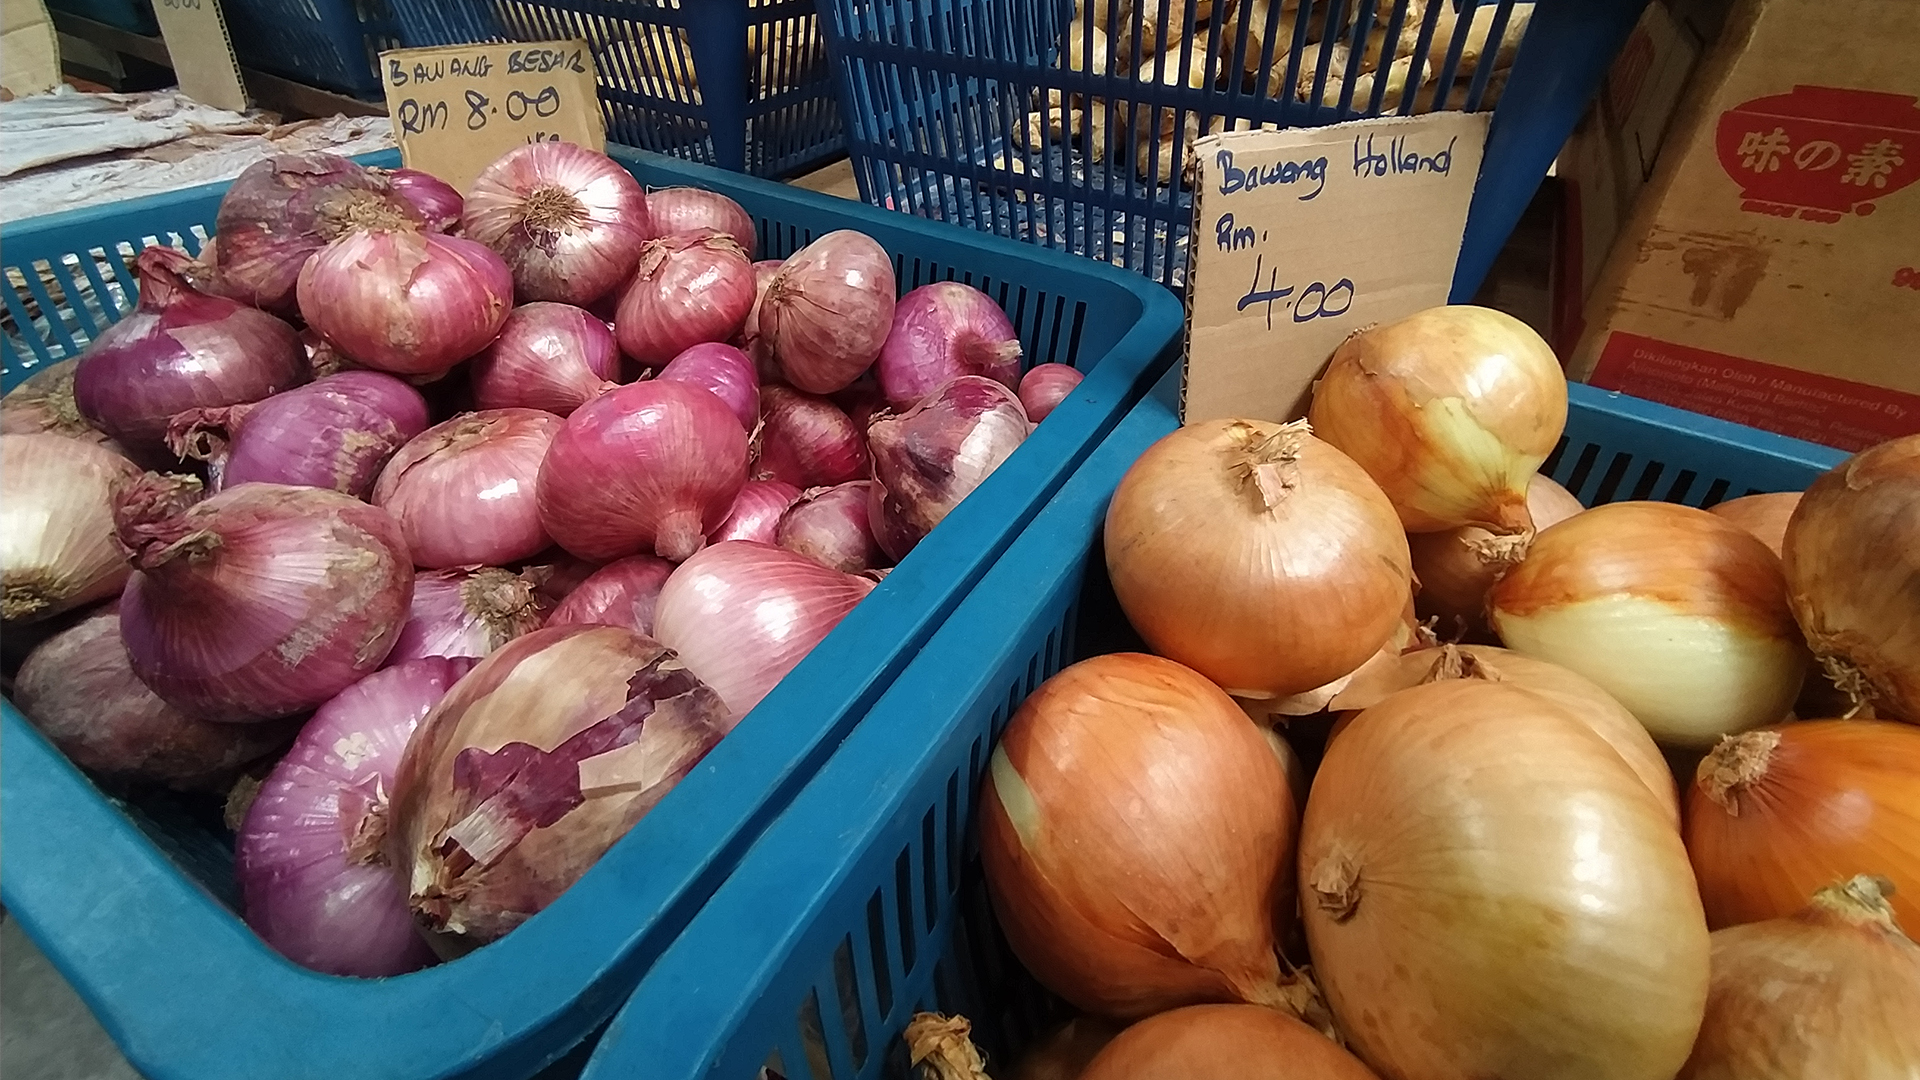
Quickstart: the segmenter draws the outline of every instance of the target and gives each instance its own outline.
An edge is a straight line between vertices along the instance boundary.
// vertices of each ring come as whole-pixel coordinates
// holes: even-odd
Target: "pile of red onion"
[[[292,961],[339,976],[395,976],[509,931],[552,901],[661,798],[865,597],[883,575],[997,466],[1078,375],[1043,364],[1026,385],[1016,328],[992,298],[960,282],[936,282],[897,297],[893,257],[863,233],[833,231],[785,258],[753,262],[761,222],[724,194],[683,187],[648,193],[614,160],[566,143],[534,143],[506,154],[461,194],[426,172],[370,169],[327,154],[282,155],[250,167],[230,188],[202,257],[159,246],[138,256],[139,305],[71,362],[48,366],[8,394],[1,409],[6,632],[39,621],[11,687],[42,733],[103,784],[219,794],[264,782],[250,806],[238,800],[238,876],[247,924]]]

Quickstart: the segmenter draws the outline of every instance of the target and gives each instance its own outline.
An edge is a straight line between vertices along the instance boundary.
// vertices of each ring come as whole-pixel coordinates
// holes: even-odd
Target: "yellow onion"
[[[1285,771],[1258,728],[1217,688],[1189,669],[1159,657],[1125,653],[1099,656],[1074,665],[1037,688],[1013,717],[992,756],[979,810],[981,858],[994,908],[1015,952],[1044,985],[1084,1011],[1128,1020],[1194,1002],[1253,1002],[1301,1012],[1311,993],[1284,973],[1275,951],[1274,898],[1290,871],[1296,815]]]
[[[1398,321],[1360,331],[1341,343],[1314,392],[1309,418],[1319,436],[1355,458],[1383,487],[1409,532],[1433,532],[1475,523],[1502,535],[1522,533],[1533,527],[1527,512],[1528,481],[1561,438],[1567,414],[1566,380],[1553,351],[1536,333],[1514,317],[1490,309],[1461,305],[1431,308]]]
[[[1122,1026],[1100,1017],[1081,1015],[1061,1026],[1021,1056],[1008,1080],[1077,1080],[1084,1072],[1088,1063],[1123,1030]]]
[[[1712,977],[1705,1020],[1691,1057],[1675,1080],[1913,1080],[1920,1070],[1920,947],[1899,929],[1884,896],[1886,883],[1864,875],[1816,892],[1810,905],[1789,917],[1722,930],[1712,934]]]
[[[1300,848],[1302,911],[1316,974],[1351,1049],[1389,1080],[1499,1077],[1514,1080],[1669,1080],[1688,1054],[1702,1014],[1708,979],[1708,931],[1680,837],[1645,787],[1608,744],[1565,708],[1519,685],[1451,680],[1402,690],[1363,712],[1330,744],[1309,795]]]
[[[114,493],[139,476],[141,471],[126,458],[100,444],[50,433],[0,435],[0,584],[4,590],[0,616],[10,625],[29,623],[118,593],[131,572],[123,553],[115,544],[111,506]]]
[[[1814,482],[1793,514],[1785,535],[1783,561],[1794,614],[1822,665],[1859,701],[1871,702],[1879,714],[1920,723],[1920,434],[1888,442],[1855,455]]]
[[[1688,797],[1685,836],[1711,927],[1717,928],[1784,917],[1798,910],[1807,895],[1824,884],[1862,873],[1884,877],[1896,887],[1891,906],[1905,926],[1920,926],[1920,727],[1882,721],[1820,720],[1761,729],[1726,739],[1701,761]]]
[[[1680,824],[1680,807],[1673,774],[1659,748],[1633,714],[1593,682],[1561,666],[1493,646],[1448,646],[1408,652],[1391,663],[1370,668],[1331,702],[1334,709],[1343,711],[1367,709],[1394,693],[1423,683],[1463,679],[1519,685],[1560,705],[1604,739],[1651,792],[1676,830]]]
[[[1105,518],[1105,551],[1115,593],[1128,618],[1154,651],[1193,668],[1233,694],[1255,698],[1288,696],[1319,687],[1353,671],[1383,646],[1401,616],[1410,589],[1409,551],[1390,503],[1364,471],[1299,423],[1283,425],[1251,420],[1217,420],[1185,426],[1151,446],[1122,479]]]
[[[1708,511],[1751,532],[1778,556],[1782,556],[1784,536],[1789,519],[1801,500],[1802,492],[1782,492],[1750,495],[1722,502],[1710,507]]]
[[[1080,1080],[1379,1080],[1374,1072],[1331,1040],[1297,1020],[1265,1008],[1248,1005],[1200,1005],[1169,1011],[1132,1025],[1105,1047],[1080,1075]]]
[[[1659,502],[1621,502],[1586,511],[1538,534],[1525,558],[1489,592],[1489,615],[1503,643],[1516,651],[1557,663],[1591,679],[1627,707],[1663,745],[1704,747],[1720,736],[1784,719],[1796,699],[1806,667],[1806,649],[1787,605],[1779,561],[1749,532],[1699,509]]]
[[[1322,712],[1354,681],[1365,679],[1377,668],[1396,666],[1397,658],[1405,652],[1437,645],[1437,640],[1416,618],[1411,593],[1405,603],[1401,620],[1395,625],[1388,639],[1376,652],[1353,671],[1317,688],[1285,697],[1236,696],[1235,701],[1248,716],[1264,726],[1289,725],[1294,719]],[[1304,796],[1304,783],[1299,789]]]
[[[1444,636],[1484,637],[1490,634],[1485,612],[1487,592],[1501,575],[1524,558],[1532,536],[1528,533],[1499,537],[1477,526],[1465,526],[1447,531],[1411,534],[1409,540],[1414,574],[1417,581],[1416,609],[1420,617],[1437,619],[1437,630]],[[1528,483],[1527,507],[1534,529],[1545,529],[1585,509],[1571,493],[1546,476],[1535,474]]]

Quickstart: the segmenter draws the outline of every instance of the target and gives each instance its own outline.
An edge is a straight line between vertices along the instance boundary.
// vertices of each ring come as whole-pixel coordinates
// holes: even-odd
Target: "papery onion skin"
[[[214,491],[242,483],[259,482],[328,488],[365,499],[388,460],[401,446],[424,431],[429,423],[428,404],[416,389],[396,377],[372,371],[342,371],[253,404],[226,408],[190,410],[175,417],[168,431],[169,446],[180,457],[207,461]]]
[[[1032,423],[1039,424],[1066,399],[1084,378],[1083,373],[1067,364],[1047,363],[1034,366],[1022,376],[1018,385],[1018,396]]]
[[[537,491],[540,520],[556,542],[577,557],[602,561],[649,551],[671,561],[683,561],[706,544],[706,537],[724,521],[747,478],[748,439],[733,413],[714,394],[685,384],[653,380],[619,387],[574,412],[541,465]]]
[[[732,238],[715,233],[650,240],[640,255],[637,271],[622,297],[615,318],[615,333],[624,352],[646,367],[660,367],[696,344],[731,341],[741,328],[754,300],[753,273],[748,255]]]
[[[1907,436],[1860,452],[1814,481],[1794,512],[1783,541],[1783,564],[1794,614],[1820,662],[1857,701],[1872,703],[1877,713],[1920,724],[1920,436]]]
[[[140,475],[140,470],[125,458],[100,445],[53,434],[0,435],[0,603],[0,616],[10,628],[36,621],[118,593],[130,572],[114,540],[112,501],[115,492]]]
[[[1920,728],[1889,721],[1818,720],[1763,728],[1726,739],[1702,760],[1687,796],[1686,839],[1711,927],[1718,928],[1791,916],[1815,889],[1857,873],[1887,878],[1895,889],[1889,901],[1903,926],[1920,925],[1920,768]]]
[[[512,149],[481,172],[469,189],[462,214],[463,233],[499,253],[511,271],[514,295],[521,301],[554,301],[584,306],[608,294],[631,274],[653,230],[645,191],[627,170],[603,154],[570,143],[541,141]]]
[[[784,264],[784,260],[770,259],[757,261],[752,264],[754,277],[755,297],[739,334],[738,342],[743,351],[754,363],[756,372],[762,385],[785,379],[772,354],[771,344],[760,335],[760,314],[768,289]]]
[[[237,832],[236,867],[246,922],[264,941],[296,963],[328,974],[374,977],[402,974],[431,964],[434,955],[413,927],[405,896],[381,853],[387,813],[386,800],[410,737],[422,718],[473,665],[471,659],[416,659],[367,676],[322,706],[262,785]]]
[[[106,434],[93,426],[79,412],[73,385],[78,366],[78,357],[35,367],[29,375],[0,398],[0,434],[29,434],[50,433],[97,443],[124,455],[124,450]]]
[[[1453,680],[1406,689],[1363,712],[1329,746],[1308,796],[1299,853],[1303,914],[1317,976],[1351,1049],[1386,1078],[1486,1077],[1670,1080],[1689,1052],[1704,1009],[1708,979],[1709,936],[1681,839],[1641,782],[1603,739],[1552,701],[1514,684]]]
[[[660,642],[674,650],[695,675],[718,693],[729,709],[728,730],[750,711],[875,587],[872,580],[831,571],[785,549],[749,541],[727,541],[708,548],[681,564],[661,591],[654,612],[655,633]]]
[[[593,573],[566,594],[547,618],[546,626],[593,624],[622,626],[649,637],[653,636],[654,611],[661,591],[675,567],[664,559],[645,554],[630,556],[610,563]]]
[[[406,444],[393,456],[373,487],[372,502],[394,514],[416,566],[436,569],[474,565],[499,565],[531,557],[552,544],[539,519],[536,484],[545,456],[566,422],[550,413],[531,409],[499,409],[462,414],[431,428]]]
[[[661,369],[656,378],[698,386],[711,392],[730,408],[741,421],[743,429],[752,432],[760,418],[760,384],[753,363],[743,352],[731,346],[719,343],[702,343],[687,348]]]
[[[456,189],[433,175],[419,170],[400,168],[387,173],[386,178],[393,190],[419,213],[428,228],[441,233],[451,232],[460,224],[464,200]]]
[[[1723,735],[1778,721],[1787,715],[1800,689],[1806,665],[1805,647],[1788,609],[1780,562],[1748,531],[1696,508],[1657,502],[1619,502],[1585,511],[1537,535],[1524,560],[1492,587],[1488,602],[1492,624],[1508,648],[1562,665],[1594,681],[1632,711],[1663,745],[1705,747]]]
[[[1920,1069],[1920,1030],[1913,1022],[1920,1014],[1920,949],[1896,924],[1882,892],[1883,882],[1862,876],[1819,890],[1810,905],[1789,917],[1714,932],[1712,972],[1706,1018],[1690,1059],[1675,1080],[1805,1080],[1828,1077],[1855,1080],[1910,1080]]]
[[[895,561],[902,559],[1020,446],[1032,429],[1014,393],[999,383],[979,376],[963,376],[946,383],[901,415],[876,417],[867,430],[874,484],[869,500],[869,524],[880,547]]]
[[[197,480],[149,476],[129,486],[114,502],[117,535],[135,568],[121,598],[121,629],[134,672],[167,703],[206,720],[233,722],[273,719],[317,706],[381,665],[406,620],[414,576],[400,528],[385,511],[331,490],[255,483],[241,485],[186,507],[198,488]]]
[[[277,314],[296,315],[296,281],[307,260],[324,246],[354,228],[395,216],[417,224],[423,220],[411,201],[393,188],[389,179],[338,155],[317,152],[279,155],[254,163],[236,177],[222,198],[215,220],[218,257],[216,283],[219,294]]]
[[[1526,512],[1527,481],[1559,442],[1567,416],[1566,379],[1551,348],[1527,325],[1504,313],[1465,304],[1428,309],[1393,323],[1365,329],[1348,338],[1335,351],[1325,374],[1315,386],[1309,418],[1318,436],[1353,457],[1383,488],[1410,532],[1430,532],[1477,524],[1499,534],[1518,534],[1531,527]]]
[[[1252,1005],[1195,1005],[1166,1012],[1131,1025],[1094,1058],[1078,1080],[1378,1080],[1377,1076],[1358,1059],[1314,1029],[1274,1010]]]
[[[1407,541],[1389,500],[1355,462],[1305,429],[1249,420],[1220,420],[1189,425],[1150,447],[1122,479],[1104,522],[1106,559],[1117,596],[1130,622],[1155,651],[1198,670],[1236,696],[1284,697],[1312,690],[1351,672],[1379,650],[1400,623],[1411,585]]]
[[[670,187],[649,192],[646,198],[654,235],[664,237],[697,236],[705,229],[729,236],[743,248],[749,261],[754,258],[757,242],[754,220],[737,202],[719,193],[695,187]]]
[[[358,365],[405,376],[436,377],[480,351],[499,333],[514,302],[512,276],[497,254],[473,240],[404,228],[379,228],[353,231],[315,254],[301,270],[297,291],[301,315],[330,344]]]
[[[1417,613],[1423,618],[1438,618],[1437,628],[1445,637],[1463,633],[1470,640],[1489,640],[1492,632],[1485,616],[1487,593],[1508,568],[1523,559],[1531,537],[1498,537],[1476,526],[1408,536],[1414,573],[1420,585],[1415,598]],[[1545,529],[1585,509],[1578,500],[1551,479],[1536,473],[1528,482],[1528,511],[1536,529]]]
[[[755,478],[780,480],[800,488],[836,485],[863,477],[867,467],[867,448],[861,429],[831,401],[780,385],[769,385],[762,392],[762,421],[756,443],[758,455],[753,468]]]
[[[820,237],[788,258],[769,284],[760,305],[755,333],[764,343],[788,383],[805,392],[823,395],[843,388],[854,381],[875,362],[890,331],[896,304],[896,279],[891,259],[875,240],[854,230],[837,230]]]
[[[237,770],[290,741],[299,727],[294,720],[253,724],[226,724],[197,719],[165,703],[134,675],[120,637],[118,606],[108,605],[35,647],[20,669],[8,695],[40,732],[80,768],[105,779],[154,783],[183,790],[216,791],[231,783]]]
[[[471,361],[469,372],[475,406],[480,409],[533,408],[563,416],[622,381],[622,359],[610,327],[579,307],[553,302],[535,302],[520,305],[508,315],[497,337]]]
[[[386,850],[409,894],[409,904],[425,927],[483,942],[498,938],[543,908],[574,882],[710,750],[723,733],[723,704],[658,642],[620,627],[566,626],[543,629],[517,639],[483,660],[428,714],[411,740],[395,781]]]
[[[1750,495],[1721,502],[1709,508],[1710,512],[1746,529],[1760,539],[1778,556],[1783,556],[1783,542],[1788,521],[1801,498],[1799,491]]]
[[[231,300],[195,291],[183,275],[192,262],[183,252],[155,246],[142,252],[136,261],[141,297],[134,311],[96,336],[79,359],[74,378],[74,398],[82,416],[145,460],[167,461],[163,441],[171,417],[185,409],[234,405],[257,401],[308,381],[309,369],[296,332],[279,319]]]
[[[471,566],[417,573],[409,617],[386,660],[388,667],[411,660],[430,657],[477,658],[490,654],[507,642],[544,625],[550,604],[536,592],[533,573],[518,574],[496,567]]]
[[[726,520],[719,525],[710,538],[710,542],[717,543],[729,540],[749,540],[771,545],[775,543],[778,525],[785,512],[801,495],[799,487],[777,480],[752,480],[743,485]]]
[[[868,521],[872,482],[862,480],[805,492],[779,519],[774,542],[826,567],[846,573],[859,573],[886,565],[889,561],[874,538]]]
[[[891,327],[873,367],[889,404],[898,409],[909,408],[950,380],[967,374],[990,378],[1013,390],[1019,386],[1023,350],[1016,332],[1003,310],[989,296],[966,284],[949,281],[920,286],[901,297],[894,308]]]

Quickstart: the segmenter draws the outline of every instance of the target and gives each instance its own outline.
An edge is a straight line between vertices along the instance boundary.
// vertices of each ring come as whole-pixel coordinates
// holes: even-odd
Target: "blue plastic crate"
[[[1110,435],[925,646],[815,779],[755,844],[723,887],[648,974],[599,1042],[582,1080],[753,1080],[764,1065],[790,1080],[870,1080],[908,1076],[901,1034],[912,1013],[928,1008],[968,1016],[997,1076],[1062,1015],[1062,1006],[1027,976],[1005,947],[986,900],[973,836],[974,801],[994,740],[1028,693],[1063,666],[1090,655],[1143,647],[1127,625],[1107,579],[1100,538],[1108,500],[1127,468],[1149,445],[1175,428],[1178,378],[1171,374]],[[1699,505],[1762,490],[1798,489],[1845,456],[1837,451],[1575,384],[1565,439],[1545,469],[1588,504],[1650,497]]]
[[[608,134],[612,141],[769,178],[801,174],[842,155],[845,145],[835,87],[812,0],[392,0],[405,35],[412,46],[495,40],[534,41],[581,37],[591,45]]]
[[[1169,64],[1176,77],[1213,55],[1232,70],[1253,69],[1246,81],[1196,90],[1118,74],[1060,70],[1074,0],[823,0],[822,17],[836,65],[855,176],[865,201],[1127,266],[1174,287],[1183,286],[1192,198],[1160,163],[1138,176],[1126,109],[1139,109],[1153,125],[1167,120],[1184,149],[1188,119],[1203,118],[1211,130],[1324,125],[1364,116],[1448,108],[1478,110],[1491,102],[1490,87],[1502,85],[1452,292],[1458,302],[1471,297],[1625,40],[1647,0],[1539,0],[1510,71],[1498,83],[1485,63],[1456,87],[1467,36],[1475,26],[1489,30],[1491,53],[1510,27],[1515,0],[1429,0],[1423,17],[1404,0],[1302,0],[1307,17],[1283,25],[1279,0],[1269,5],[1266,24],[1228,33],[1219,22],[1195,31],[1191,4],[1172,4],[1177,35],[1196,44],[1183,62],[1177,51]],[[1031,108],[1046,103],[1050,92],[1108,103],[1099,155],[1083,140],[1069,150],[1051,141],[1031,152],[1020,133]],[[1335,56],[1372,30],[1411,40],[1418,61],[1406,92],[1389,94],[1385,79],[1364,96],[1355,93],[1360,50],[1347,49],[1345,64]],[[1167,25],[1169,3],[1143,0],[1109,38],[1118,62],[1132,67],[1135,50],[1121,48],[1143,21]],[[1416,89],[1428,54],[1439,69],[1436,89]],[[1454,33],[1443,38],[1439,12],[1447,4],[1458,10]],[[1083,29],[1079,49],[1094,39]]]
[[[153,12],[150,0],[48,0],[48,9],[78,16],[133,33],[152,36],[159,32],[157,20]]]
[[[222,0],[221,7],[236,56],[242,65],[304,83],[370,100],[379,100],[384,93],[379,77],[378,52],[401,46],[397,26],[385,0]]]
[[[138,1070],[153,1080],[526,1077],[581,1041],[605,1021],[770,820],[797,793],[994,560],[1174,359],[1182,313],[1170,293],[1116,269],[666,157],[616,153],[645,185],[698,185],[730,195],[756,217],[762,253],[783,256],[830,229],[861,228],[893,253],[901,289],[945,278],[967,281],[999,299],[1019,329],[1029,362],[1073,362],[1087,378],[1004,464],[939,526],[656,808],[555,904],[500,941],[443,966],[387,980],[357,980],[313,974],[282,960],[248,931],[232,909],[230,837],[204,814],[165,796],[111,799],[76,771],[7,705],[0,726],[0,899],[83,997]],[[7,226],[1,233],[9,277],[27,288],[2,290],[9,326],[3,346],[9,384],[36,364],[69,355],[128,306],[126,260],[150,240],[196,239],[215,216],[220,184]]]

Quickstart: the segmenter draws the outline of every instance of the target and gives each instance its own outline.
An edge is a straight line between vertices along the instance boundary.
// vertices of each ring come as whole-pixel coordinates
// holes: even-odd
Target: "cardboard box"
[[[0,85],[8,96],[24,96],[50,90],[59,85],[61,77],[55,32],[43,0],[0,0]]]
[[[1911,0],[1741,0],[1706,59],[1675,118],[1657,166],[1586,307],[1587,327],[1570,361],[1570,374],[1600,386],[1841,448],[1855,449],[1920,430],[1920,184],[1920,11]]]

